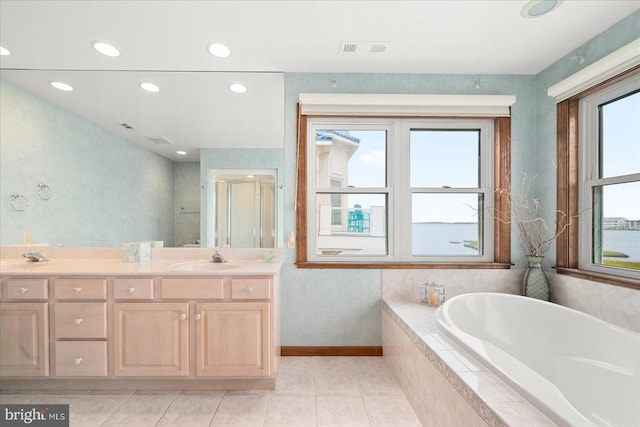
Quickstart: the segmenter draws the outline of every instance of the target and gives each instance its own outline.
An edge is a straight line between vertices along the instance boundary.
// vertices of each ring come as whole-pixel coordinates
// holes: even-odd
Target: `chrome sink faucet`
[[[219,252],[219,250],[217,246],[215,249],[215,252],[210,261],[212,263],[225,263],[228,261],[224,259],[224,258]]]
[[[33,249],[29,249],[28,252],[22,255],[25,259],[26,258],[27,262],[43,262],[48,261],[47,259],[38,252]]]

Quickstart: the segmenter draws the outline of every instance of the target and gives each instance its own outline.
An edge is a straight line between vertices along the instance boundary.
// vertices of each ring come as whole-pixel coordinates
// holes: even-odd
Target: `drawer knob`
[[[197,313],[199,314],[195,314],[194,319],[196,320],[200,320],[202,316],[200,315],[202,314]]]
[[[180,314],[179,319],[181,320],[185,320],[187,316],[185,315],[187,314],[182,313],[184,314]]]
[[[74,359],[74,363],[77,365],[81,364],[82,360],[82,357],[77,357],[75,358]]]
[[[75,325],[80,325],[82,322],[83,321],[82,318],[75,318],[74,321],[73,321]]]
[[[254,290],[254,288],[252,287],[248,287],[247,286],[246,291],[248,294],[252,294]]]
[[[74,287],[73,289],[73,293],[75,294],[79,294],[82,290],[82,288],[80,287]]]
[[[129,287],[127,290],[127,291],[129,294],[133,294],[135,292],[135,288],[133,287]]]
[[[22,294],[26,294],[28,292],[28,288],[26,287],[22,287],[21,286],[20,291]]]

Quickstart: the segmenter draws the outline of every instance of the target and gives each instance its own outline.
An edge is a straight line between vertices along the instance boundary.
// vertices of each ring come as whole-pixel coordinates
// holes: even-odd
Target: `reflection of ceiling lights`
[[[550,12],[558,7],[564,0],[531,0],[521,9],[521,16],[525,18],[533,18],[541,16]]]
[[[217,43],[213,43],[208,46],[208,49],[211,55],[212,55],[219,58],[224,58],[229,57],[231,53],[229,48],[226,46],[222,44]]]
[[[175,152],[177,153],[176,154],[180,155],[184,155],[188,154],[184,151],[180,150]]]
[[[65,83],[56,81],[52,81],[51,83],[50,81],[51,87],[52,86],[57,89],[64,91],[73,91],[73,87]]]
[[[11,54],[9,50],[5,48],[0,46],[0,55],[2,56],[6,56],[11,55]]]
[[[246,86],[242,85],[244,84],[236,83],[234,83],[229,86],[229,88],[230,90],[236,93],[245,93],[247,90]]]
[[[118,49],[111,45],[107,43],[101,42],[93,42],[93,46],[95,50],[104,55],[112,57],[116,57],[120,55],[120,53]]]
[[[144,82],[142,83],[140,83],[140,87],[146,91],[151,92],[159,92],[160,90],[160,88],[156,85],[152,83]]]

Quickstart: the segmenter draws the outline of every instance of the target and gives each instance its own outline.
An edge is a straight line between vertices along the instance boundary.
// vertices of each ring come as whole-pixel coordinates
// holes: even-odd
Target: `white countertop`
[[[206,265],[210,264],[207,259],[162,259],[136,263],[126,263],[119,259],[107,258],[92,259],[88,258],[49,260],[45,262],[27,262],[23,259],[14,258],[0,259],[0,274],[15,276],[46,275],[97,275],[101,276],[110,275],[178,275],[198,276],[209,275],[270,275],[279,273],[283,263],[279,262],[267,263],[261,260],[230,260],[225,264],[211,265],[214,269],[220,266],[220,270],[207,271],[199,270],[188,270],[188,264],[202,264]]]

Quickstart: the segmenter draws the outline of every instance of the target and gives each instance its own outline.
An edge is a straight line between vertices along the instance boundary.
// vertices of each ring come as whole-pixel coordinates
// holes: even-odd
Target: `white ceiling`
[[[512,74],[535,74],[640,8],[640,0],[565,0],[554,12],[535,19],[524,19],[519,14],[527,0],[319,1],[98,1],[16,1],[0,0],[0,44],[13,54],[0,57],[1,77],[17,84],[173,160],[197,160],[199,147],[283,147],[284,72]],[[340,43],[345,41],[386,42],[385,53],[339,54]],[[90,43],[98,40],[114,44],[122,54],[115,59],[95,53]],[[207,53],[208,43],[221,42],[230,47],[233,55],[223,60]],[[72,93],[59,92],[48,85],[51,80],[63,80],[75,87]],[[162,90],[154,95],[136,87],[142,80],[155,82]],[[229,83],[241,81],[249,88],[243,96],[228,91]],[[146,136],[166,138],[172,145],[155,145]],[[136,131],[124,130],[118,123],[130,123]],[[175,150],[187,150],[188,156],[177,158]]]

